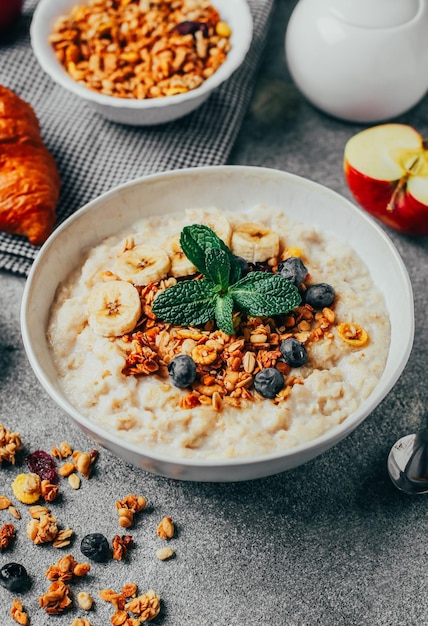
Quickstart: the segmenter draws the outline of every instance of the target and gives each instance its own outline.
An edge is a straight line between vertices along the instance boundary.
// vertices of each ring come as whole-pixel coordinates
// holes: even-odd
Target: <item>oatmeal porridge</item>
[[[48,323],[48,337],[62,388],[72,404],[89,419],[119,437],[147,449],[173,457],[208,458],[246,457],[285,450],[316,438],[343,421],[371,394],[384,370],[390,343],[390,322],[382,295],[374,286],[367,266],[345,242],[328,232],[290,219],[284,212],[259,206],[240,213],[206,209],[190,209],[184,214],[144,218],[126,231],[102,241],[58,289]]]

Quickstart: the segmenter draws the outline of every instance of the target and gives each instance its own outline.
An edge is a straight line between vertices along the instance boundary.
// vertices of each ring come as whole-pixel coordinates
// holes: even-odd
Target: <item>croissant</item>
[[[0,230],[11,234],[24,235],[33,245],[41,245],[52,231],[56,220],[56,211],[61,181],[54,158],[45,145],[41,136],[39,121],[32,107],[11,90],[0,84]]]

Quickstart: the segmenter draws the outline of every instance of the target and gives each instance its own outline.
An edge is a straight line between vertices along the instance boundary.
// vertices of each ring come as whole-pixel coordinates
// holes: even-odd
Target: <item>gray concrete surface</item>
[[[252,482],[225,484],[182,483],[156,477],[128,465],[101,449],[94,476],[75,492],[64,484],[62,500],[53,508],[61,525],[73,527],[78,538],[89,532],[103,532],[109,538],[120,532],[113,501],[133,492],[147,496],[149,508],[138,516],[132,532],[135,544],[126,561],[94,564],[87,578],[72,585],[75,592],[86,590],[96,597],[95,610],[87,616],[93,626],[106,626],[113,611],[97,597],[98,588],[120,589],[124,583],[137,581],[141,592],[153,587],[162,597],[162,613],[155,623],[164,626],[374,626],[421,626],[428,624],[427,545],[427,499],[402,495],[390,484],[385,463],[391,445],[399,436],[425,425],[427,399],[427,239],[410,238],[388,231],[407,265],[414,291],[416,323],[415,344],[405,372],[385,400],[351,436],[314,461],[287,473]],[[343,123],[316,111],[299,95],[289,78],[284,62],[283,39],[287,20],[295,1],[278,1],[252,107],[248,112],[229,162],[274,167],[308,177],[350,197],[341,174],[344,142],[363,126]],[[75,449],[88,450],[93,445],[48,398],[31,371],[22,347],[19,324],[19,307],[25,281],[3,272],[0,276],[0,422],[21,432],[27,450],[46,449],[66,439]],[[22,504],[22,519],[14,521],[18,531],[14,550],[0,552],[0,565],[9,561],[25,562],[33,581],[29,593],[19,595],[35,626],[53,623],[71,626],[74,618],[85,615],[77,608],[59,617],[48,617],[38,606],[37,597],[49,587],[43,572],[65,552],[32,545],[24,535],[29,516]],[[156,525],[164,515],[170,515],[177,524],[177,534],[170,544],[177,554],[171,561],[159,562],[154,555],[161,542],[156,536]],[[428,97],[398,120],[417,127],[424,136],[428,136]],[[13,595],[0,587],[0,617],[5,625],[13,623],[8,613]],[[16,467],[0,468],[0,493],[9,494]],[[69,549],[81,561],[78,539]],[[7,511],[0,511],[0,524],[12,521]],[[277,99],[269,97],[273,88]]]

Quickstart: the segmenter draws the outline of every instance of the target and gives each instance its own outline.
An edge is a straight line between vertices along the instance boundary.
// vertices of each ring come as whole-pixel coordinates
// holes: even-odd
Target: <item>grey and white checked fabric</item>
[[[256,70],[263,48],[274,0],[248,0],[254,22],[254,36],[250,50],[241,68],[225,83],[197,110],[181,120],[153,127],[133,127],[115,124],[104,119],[87,105],[54,83],[43,71],[32,53],[28,32],[31,19],[37,0],[27,0],[24,6],[24,14],[16,37],[10,41],[0,42],[0,83],[13,90],[32,105],[39,119],[45,143],[56,159],[62,179],[62,189],[57,209],[58,224],[77,209],[98,195],[117,185],[146,174],[179,168],[222,164],[227,160],[251,97]],[[30,245],[25,238],[0,233],[0,268],[22,276],[27,274],[38,251],[37,247]]]

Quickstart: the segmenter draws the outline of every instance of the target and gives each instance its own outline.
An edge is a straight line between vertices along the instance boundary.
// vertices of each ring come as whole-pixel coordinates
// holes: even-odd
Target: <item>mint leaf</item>
[[[213,248],[207,251],[205,260],[206,264],[206,277],[211,280],[214,284],[220,288],[220,292],[225,293],[229,286],[230,262],[228,254],[222,250]]]
[[[232,297],[238,309],[251,315],[261,315],[266,316],[282,314],[286,314],[300,304],[301,297],[297,288],[287,279],[277,274],[272,274],[264,272],[251,272],[229,288],[229,293]]]
[[[229,295],[218,295],[215,302],[215,317],[218,327],[224,332],[229,335],[235,334],[235,329],[234,329],[232,316],[234,305],[233,298]]]
[[[159,294],[154,301],[152,309],[156,316],[166,322],[181,325],[195,325],[202,324],[215,318],[215,301],[216,295],[214,291],[214,286],[211,281],[202,279],[203,280],[185,280],[174,285]]]
[[[193,224],[182,229],[180,236],[180,245],[184,253],[191,262],[196,266],[199,271],[205,275],[207,271],[206,264],[206,256],[209,250],[213,249],[222,250],[228,255],[230,263],[230,270],[229,283],[233,283],[240,279],[241,273],[240,267],[234,256],[226,245],[210,227],[202,224]]]

